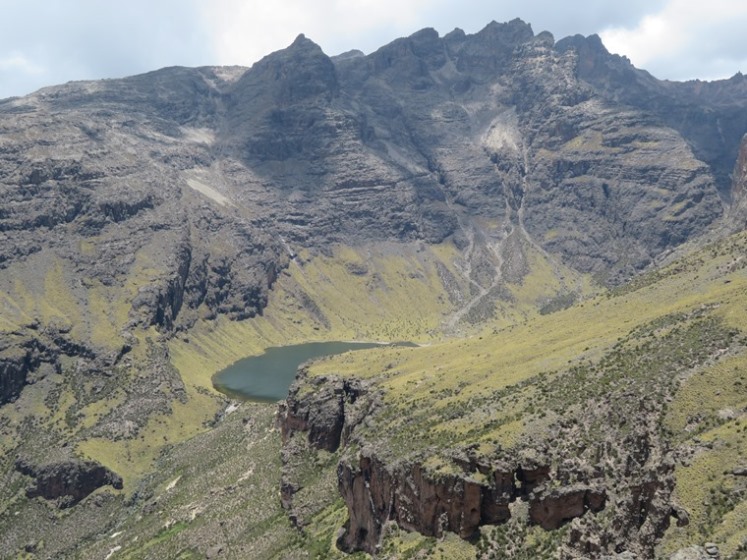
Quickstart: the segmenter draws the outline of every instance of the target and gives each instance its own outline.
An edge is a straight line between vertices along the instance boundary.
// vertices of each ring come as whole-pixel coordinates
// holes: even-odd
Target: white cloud
[[[670,56],[681,48],[683,39],[672,22],[659,15],[645,16],[634,29],[620,28],[615,28],[604,31],[601,35],[603,41],[608,50],[612,52],[626,55],[638,68],[646,68],[650,61],[663,56]]]
[[[25,94],[44,86],[62,83],[72,80],[120,77],[176,64],[193,65],[210,63],[214,57],[205,47],[207,40],[195,11],[195,4],[206,0],[181,0],[178,4],[170,0],[130,0],[126,2],[103,2],[99,0],[0,0],[3,15],[0,19],[0,97]]]
[[[17,51],[13,51],[4,56],[0,56],[0,72],[19,72],[26,75],[37,75],[45,73],[45,67],[35,63],[19,52]]]
[[[740,0],[711,0],[707,2],[693,2],[689,0],[669,0],[663,8],[657,12],[643,17],[634,27],[612,26],[599,33],[605,45],[612,52],[628,56],[636,67],[647,69],[659,78],[678,79],[713,79],[729,77],[742,68],[747,57],[747,43],[744,32],[747,21],[747,4]]]
[[[285,0],[271,3],[257,0],[215,0],[204,4],[202,16],[207,23],[217,58],[216,63],[249,65],[270,52],[287,47],[300,32],[316,42],[329,54],[337,54],[341,51],[353,48],[373,49],[401,34],[409,34],[417,30],[417,24],[433,0],[320,0],[313,2],[306,0]]]
[[[532,24],[535,31],[550,30],[558,38],[575,33],[590,34],[613,23],[634,24],[644,14],[658,9],[666,0],[629,0],[625,3],[602,3],[597,0],[575,0],[561,4],[551,0],[414,0],[278,0],[271,3],[264,0],[206,0],[200,3],[202,20],[206,23],[217,58],[216,63],[249,65],[265,55],[288,46],[298,33],[303,33],[320,45],[326,53],[332,55],[355,48],[370,52],[398,37],[409,35],[424,27],[434,27],[443,35],[458,26],[469,33],[477,32],[492,20],[503,22],[519,17]]]

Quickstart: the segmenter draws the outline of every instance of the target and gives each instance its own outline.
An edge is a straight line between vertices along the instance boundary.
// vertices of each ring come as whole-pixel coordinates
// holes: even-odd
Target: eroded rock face
[[[25,326],[24,331],[0,336],[0,405],[15,400],[20,394],[24,386],[36,383],[51,373],[62,373],[62,358],[78,359],[77,368],[81,374],[95,372],[99,375],[105,375],[132,349],[128,343],[123,343],[118,350],[105,352],[96,350],[76,340],[70,334],[70,324],[51,323],[42,328],[37,322]]]
[[[582,522],[573,525],[568,538],[569,557],[581,553],[596,557],[608,550],[627,550],[644,556],[653,554],[653,548],[674,517],[680,525],[687,523],[687,513],[672,505],[671,497],[674,486],[674,463],[645,435],[634,435],[631,439],[619,442],[619,448],[649,449],[644,456],[638,456],[634,450],[627,458],[628,468],[611,476],[585,465],[553,467],[536,457],[523,464],[519,458],[509,461],[504,458],[462,459],[460,453],[452,457],[453,468],[445,472],[427,467],[423,461],[414,457],[405,457],[395,461],[383,459],[363,442],[357,441],[363,448],[359,451],[343,452],[337,468],[338,489],[347,507],[349,517],[337,541],[338,548],[347,552],[364,551],[377,554],[386,522],[393,522],[403,529],[440,538],[446,530],[466,539],[474,538],[482,525],[501,525],[512,518],[512,505],[518,502],[527,504],[527,522],[551,532],[576,519]],[[282,504],[297,522],[292,496],[301,488],[284,477],[282,487]],[[608,521],[600,524],[593,515],[609,508]],[[293,430],[304,436],[302,425],[293,423]],[[310,445],[324,445],[325,441],[308,439]]]
[[[731,195],[733,200],[733,204],[730,213],[731,217],[732,227],[736,230],[743,228],[747,222],[747,135],[745,135],[740,145],[737,158],[732,175],[732,184]]]
[[[503,523],[511,517],[510,505],[517,500],[529,500],[531,521],[550,531],[588,511],[597,512],[604,509],[607,497],[604,486],[576,485],[559,490],[546,488],[552,477],[550,467],[534,460],[524,464],[492,463],[456,457],[453,463],[459,467],[454,474],[433,473],[417,460],[403,460],[389,465],[365,447],[359,454],[343,456],[337,468],[338,488],[348,508],[349,519],[337,543],[341,549],[350,552],[361,550],[374,553],[379,543],[384,523],[394,521],[402,528],[430,536],[442,536],[446,530],[465,538],[473,537],[481,525]],[[302,372],[285,402],[280,405],[278,420],[286,450],[290,450],[293,437],[302,437],[311,447],[333,452],[345,446],[355,427],[375,409],[359,381],[325,377],[308,378]],[[301,488],[286,471],[281,487],[282,504],[294,521],[302,524],[294,508],[293,497]]]
[[[535,498],[530,501],[529,515],[531,522],[539,525],[546,530],[556,529],[568,521],[583,516],[588,510],[595,513],[604,509],[607,497],[604,490],[580,486],[554,490],[539,498]]]
[[[547,530],[555,529],[575,518],[583,516],[587,511],[595,513],[604,509],[607,499],[606,488],[580,485],[550,490],[543,487],[550,480],[549,467],[537,469],[524,469],[519,465],[512,468],[505,464],[485,465],[487,477],[478,471],[447,474],[430,472],[419,463],[406,461],[388,466],[366,449],[359,453],[357,465],[345,458],[338,467],[338,481],[340,493],[348,506],[349,519],[338,541],[338,547],[347,552],[362,550],[374,554],[380,541],[384,523],[394,521],[402,528],[429,536],[441,537],[446,530],[466,539],[474,537],[481,525],[494,525],[506,522],[511,516],[510,505],[517,500],[529,500],[529,520]],[[519,477],[528,471],[536,473],[528,484]]]
[[[292,437],[294,433],[301,432],[308,434],[308,441],[313,447],[331,452],[337,451],[341,444],[347,442],[347,437],[358,422],[371,412],[376,399],[369,393],[366,384],[358,380],[350,380],[337,377],[317,377],[306,379],[305,373],[301,370],[298,380],[293,384],[285,401],[280,404],[278,420],[284,442]],[[299,397],[299,392],[303,386],[305,391],[304,397]],[[313,386],[310,392],[308,386],[304,386],[305,381]]]
[[[28,487],[26,491],[27,497],[32,498],[39,496],[47,500],[56,500],[59,507],[63,508],[73,506],[97,489],[109,485],[116,489],[123,489],[123,482],[121,477],[98,463],[73,459],[39,466],[30,464],[22,460],[16,461],[16,469],[20,472],[35,479],[34,484]]]
[[[30,349],[23,348],[19,346],[15,346],[3,349],[0,353],[0,405],[13,400],[20,394],[23,387],[27,382],[30,373],[39,366],[39,354]]]
[[[598,557],[625,552],[644,558],[654,558],[656,546],[674,519],[680,527],[688,524],[689,513],[678,506],[674,495],[676,450],[670,434],[660,428],[679,381],[706,367],[727,348],[741,352],[742,344],[733,331],[703,306],[688,313],[676,313],[639,326],[618,341],[596,362],[589,361],[531,379],[546,404],[539,416],[522,411],[523,433],[504,447],[494,432],[480,440],[481,421],[490,422],[488,403],[499,409],[501,398],[518,399],[527,386],[523,383],[478,401],[473,395],[467,404],[456,399],[452,406],[440,406],[439,397],[404,398],[384,391],[377,406],[364,419],[347,422],[350,411],[335,394],[344,395],[342,380],[330,377],[324,382],[307,375],[300,376],[279,420],[284,434],[283,461],[286,469],[282,487],[283,505],[298,519],[299,480],[304,480],[304,461],[313,460],[328,467],[337,462],[337,487],[347,506],[349,518],[337,544],[344,550],[377,553],[388,523],[429,536],[439,536],[448,531],[469,539],[483,526],[509,522],[524,529],[533,524],[552,532],[569,523],[568,530],[551,535],[563,558]],[[501,528],[479,530],[487,551],[505,555],[515,542],[507,544]],[[309,433],[325,426],[334,433],[335,444]],[[307,492],[303,506],[306,517],[320,506]],[[464,433],[442,428],[455,420],[454,426],[469,425],[472,431],[465,439]],[[338,439],[342,425],[352,426],[349,434]],[[646,353],[638,346],[640,339],[650,340]],[[311,409],[327,409],[329,414],[311,415]],[[384,383],[392,391],[401,390],[401,385]],[[367,400],[359,395],[354,406]],[[548,413],[556,418],[550,422],[544,419]],[[675,348],[687,348],[688,352],[671,351]]]

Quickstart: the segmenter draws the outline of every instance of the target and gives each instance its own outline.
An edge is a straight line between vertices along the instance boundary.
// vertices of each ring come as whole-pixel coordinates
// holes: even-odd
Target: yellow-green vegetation
[[[524,248],[526,255],[528,272],[519,282],[506,284],[511,296],[511,301],[498,301],[496,319],[491,324],[492,329],[508,327],[531,319],[540,314],[566,308],[581,299],[587,299],[600,292],[601,288],[594,284],[590,276],[582,274],[566,266],[538,250],[535,246],[527,244]]]
[[[604,148],[604,138],[601,131],[590,129],[566,142],[562,149],[565,151],[586,153],[593,152],[598,152]]]
[[[43,322],[47,324],[57,321],[62,321],[73,329],[82,322],[78,303],[71,292],[61,260],[55,259],[50,263],[44,277],[43,292],[43,297],[35,299]],[[73,332],[73,334],[81,334]]]
[[[737,554],[738,549],[747,539],[747,481],[732,474],[737,469],[747,467],[747,375],[747,356],[740,354],[725,359],[694,374],[684,382],[670,408],[667,418],[667,427],[673,431],[675,440],[688,451],[685,463],[677,467],[675,499],[689,513],[690,523],[684,527],[672,527],[661,545],[662,551],[667,552],[687,544],[698,544],[707,538],[721,543],[721,552],[726,557]]]
[[[686,256],[619,289],[578,302],[570,308],[542,315],[536,313],[517,325],[488,328],[468,338],[437,341],[417,348],[378,348],[332,357],[310,365],[310,376],[333,374],[370,380],[385,393],[385,406],[373,429],[360,429],[371,441],[386,440],[377,453],[394,459],[415,453],[433,475],[453,472],[455,467],[440,451],[479,441],[483,450],[513,448],[531,437],[547,437],[550,423],[561,416],[573,417],[585,401],[603,402],[606,394],[630,392],[658,400],[666,412],[663,431],[672,446],[680,446],[684,459],[676,470],[675,501],[690,514],[690,525],[670,528],[660,548],[665,552],[710,540],[717,542],[725,555],[740,555],[747,532],[747,481],[731,471],[747,467],[747,364],[745,319],[747,312],[747,272],[743,255],[747,253],[747,234],[739,234]],[[598,423],[583,426],[579,438],[603,438],[606,427]],[[663,402],[667,393],[674,396],[670,404]],[[619,429],[622,436],[627,430],[623,421]]]
[[[207,429],[217,410],[216,402],[210,396],[190,390],[187,403],[173,402],[169,413],[152,415],[136,437],[113,440],[107,437],[92,437],[84,439],[78,444],[78,450],[83,456],[97,461],[115,472],[123,474],[125,493],[134,491],[141,478],[153,470],[154,462],[165,445],[182,442]]]
[[[182,442],[207,429],[222,405],[211,392],[207,391],[199,384],[193,384],[188,377],[181,380],[184,384],[184,400],[177,400],[168,394],[166,387],[159,387],[155,390],[164,391],[163,397],[167,403],[164,411],[153,413],[144,419],[146,423],[139,427],[137,436],[120,438],[100,437],[84,437],[77,447],[82,455],[97,461],[118,473],[122,473],[125,483],[125,491],[133,491],[142,476],[152,471],[153,462],[164,446]],[[138,340],[131,352],[134,363],[147,364],[149,352],[153,349],[152,339],[159,335],[154,329],[138,332]],[[123,395],[116,393],[105,400],[98,400],[80,409],[85,418],[96,414],[101,418],[126,400]],[[145,383],[149,380],[147,372],[133,369],[120,371],[119,375],[132,378],[133,384]],[[180,375],[175,371],[174,376]]]
[[[311,258],[303,253],[298,257],[304,264],[294,264],[291,273],[295,286],[286,290],[295,296],[303,308],[303,294],[307,295],[319,311],[317,321],[325,325],[332,335],[348,339],[422,341],[438,328],[446,314],[451,310],[447,293],[439,276],[438,265],[453,271],[453,261],[456,257],[456,249],[450,246],[443,246],[439,255],[424,245],[386,245],[354,249],[340,246],[334,248],[331,256],[317,255]],[[307,310],[313,317],[314,310]],[[444,255],[444,249],[452,251]]]
[[[662,317],[710,306],[714,315],[725,319],[728,325],[736,326],[746,304],[747,276],[742,268],[724,268],[725,264],[733,263],[747,242],[743,234],[729,241],[729,249],[712,258],[704,258],[716,249],[707,248],[695,255],[641,279],[639,283],[617,293],[600,295],[559,312],[536,316],[526,322],[501,329],[488,330],[466,339],[448,340],[417,348],[385,348],[361,351],[319,362],[310,368],[311,375],[334,373],[363,378],[374,378],[387,390],[390,403],[403,409],[412,407],[442,409],[529,379],[542,373],[562,370],[570,364],[599,358],[619,339],[643,325]],[[656,282],[660,278],[666,278],[667,282]]]
[[[3,311],[0,320],[0,328],[7,331],[16,330],[20,326],[38,322],[41,327],[49,326],[67,333],[73,339],[90,343],[94,346],[105,351],[121,347],[121,330],[126,324],[132,295],[116,285],[108,286],[95,279],[87,279],[85,285],[78,277],[71,262],[54,255],[43,252],[31,256],[24,262],[18,264],[4,275],[0,301]]]
[[[747,423],[747,418],[741,418],[701,433],[697,441],[692,442],[693,457],[684,465],[677,466],[675,498],[678,504],[688,512],[691,521],[686,527],[671,527],[660,547],[664,553],[686,545],[699,544],[706,540],[712,540],[719,543],[722,554],[726,557],[732,556],[747,538],[747,485],[742,477],[733,476],[732,471],[739,467],[745,467],[744,459],[747,455],[747,435],[743,432]]]
[[[188,338],[176,338],[169,343],[172,360],[187,384],[209,388],[213,374],[243,357],[259,354],[268,347],[312,341],[336,340],[403,341],[425,342],[441,336],[438,330],[444,318],[453,308],[438,272],[439,266],[453,273],[453,261],[458,254],[451,244],[432,248],[419,244],[363,247],[355,249],[342,246],[331,247],[331,255],[314,254],[304,250],[280,276],[271,292],[267,308],[262,315],[242,322],[235,322],[222,318],[212,321],[200,321],[190,332]]]
[[[475,558],[475,549],[472,544],[451,533],[446,533],[442,538],[424,537],[415,532],[407,532],[399,529],[395,524],[391,524],[383,537],[382,549],[385,556],[405,559],[430,558],[440,560],[471,560]]]
[[[446,533],[442,538],[426,537],[416,532],[411,532],[400,529],[396,523],[390,523],[385,528],[381,545],[381,556],[385,558],[414,559],[423,557],[444,560],[471,560],[475,558],[475,549],[473,544],[460,538],[452,533]],[[315,515],[304,534],[303,549],[307,551],[312,559],[319,560],[351,558],[349,554],[342,553],[336,546],[336,540],[339,529],[346,521],[348,513],[340,499]],[[367,558],[367,554],[357,553],[351,557]]]
[[[505,524],[497,526],[486,526],[482,528],[480,538],[476,546],[478,558],[514,558],[518,560],[531,560],[557,557],[558,551],[566,532],[566,528],[562,528],[558,531],[548,532],[537,526],[530,526],[525,523],[528,512],[527,503],[514,504],[511,519]]]
[[[683,441],[690,439],[699,433],[720,424],[724,421],[734,419],[747,404],[747,355],[741,354],[728,357],[694,374],[683,383],[670,407],[666,420],[668,427]]]

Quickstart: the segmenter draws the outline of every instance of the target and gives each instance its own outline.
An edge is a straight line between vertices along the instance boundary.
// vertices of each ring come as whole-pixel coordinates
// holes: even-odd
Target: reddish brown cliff
[[[359,453],[356,464],[343,460],[338,467],[338,486],[349,512],[349,519],[338,541],[338,547],[347,552],[363,550],[372,554],[376,552],[385,522],[394,521],[402,528],[429,536],[441,537],[446,530],[466,539],[475,536],[480,526],[505,523],[511,517],[510,504],[519,499],[530,499],[530,520],[546,529],[554,529],[588,511],[597,512],[605,508],[606,489],[579,485],[572,488],[545,492],[543,484],[549,480],[549,467],[529,468],[525,469],[520,466],[494,465],[490,468],[451,474],[430,473],[419,462],[404,462],[389,466],[365,449]]]
[[[343,379],[336,377],[317,377],[307,378],[302,369],[298,375],[298,379],[291,388],[287,399],[279,405],[278,421],[284,443],[296,432],[303,432],[307,434],[309,443],[316,448],[334,452],[344,442],[354,426],[367,415],[376,400],[368,398],[363,402],[359,401],[360,396],[369,395],[366,386],[360,381]],[[303,382],[306,383],[303,396],[298,395]]]

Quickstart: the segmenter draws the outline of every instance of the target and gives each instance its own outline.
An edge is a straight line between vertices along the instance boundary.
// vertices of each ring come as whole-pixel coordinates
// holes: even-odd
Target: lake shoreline
[[[327,341],[309,342],[293,345],[268,347],[260,354],[242,358],[212,376],[212,384],[215,389],[232,399],[244,401],[264,402],[269,403],[281,401],[286,397],[291,383],[295,380],[298,369],[303,364],[312,360],[347,352],[386,346],[419,347],[417,343],[403,341],[393,342],[353,340],[351,341]]]

